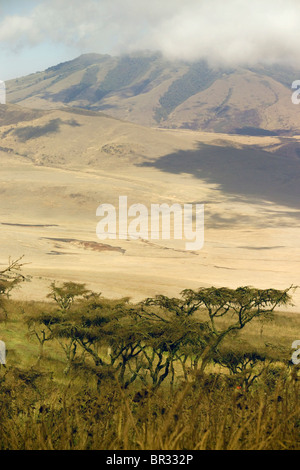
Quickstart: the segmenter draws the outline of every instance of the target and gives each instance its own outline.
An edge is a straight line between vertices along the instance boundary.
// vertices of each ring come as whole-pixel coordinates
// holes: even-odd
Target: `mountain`
[[[300,70],[281,66],[259,66],[251,68],[212,68],[204,61],[191,63],[179,61],[168,61],[159,53],[146,52],[118,57],[95,54],[85,54],[73,60],[51,67],[46,70],[13,80],[7,81],[7,101],[27,108],[44,109],[74,107],[103,112],[113,117],[146,126],[176,129],[187,129],[248,135],[278,135],[285,136],[299,133],[300,125],[300,108],[291,102],[292,91],[291,86],[293,81],[300,78]]]

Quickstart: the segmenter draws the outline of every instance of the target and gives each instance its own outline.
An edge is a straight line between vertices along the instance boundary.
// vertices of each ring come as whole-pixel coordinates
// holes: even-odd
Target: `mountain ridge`
[[[300,77],[300,70],[277,65],[269,66],[260,65],[248,68],[212,68],[204,61],[192,62],[167,60],[159,53],[146,52],[116,57],[92,53],[82,55],[72,60],[55,65],[43,71],[13,80],[7,81],[7,101],[27,108],[46,109],[65,107],[75,107],[104,112],[113,117],[151,127],[187,129],[226,133],[252,133],[270,132],[276,135],[295,134],[300,128],[300,114],[297,107],[291,101],[292,92],[291,85],[294,80]]]

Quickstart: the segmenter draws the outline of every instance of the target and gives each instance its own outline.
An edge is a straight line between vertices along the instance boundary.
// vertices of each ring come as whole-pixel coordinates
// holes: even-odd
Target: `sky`
[[[161,51],[166,58],[192,61],[205,59],[213,65],[254,65],[260,63],[284,63],[300,67],[300,0],[85,0],[0,0],[0,80],[6,80],[43,70],[50,66],[75,58],[84,53],[96,53],[116,55],[143,50]]]

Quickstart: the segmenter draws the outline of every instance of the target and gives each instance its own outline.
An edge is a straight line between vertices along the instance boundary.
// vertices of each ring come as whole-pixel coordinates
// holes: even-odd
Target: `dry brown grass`
[[[23,313],[29,306],[25,303],[13,303],[7,323],[1,325],[2,334],[15,348],[15,354],[8,355],[8,366],[0,369],[0,449],[29,450],[237,450],[295,450],[300,448],[300,435],[299,370],[299,366],[285,365],[280,360],[281,349],[277,349],[278,361],[271,364],[246,392],[237,387],[237,380],[220,369],[210,366],[205,373],[192,375],[187,383],[178,375],[173,388],[167,382],[154,392],[139,383],[124,391],[113,377],[108,377],[98,390],[93,370],[78,368],[65,377],[63,357],[57,344],[46,345],[44,359],[38,362],[38,345],[27,339]],[[271,336],[278,333],[277,344],[282,344],[280,334],[284,314],[278,314],[269,332]],[[255,324],[244,337],[251,343],[255,329]],[[29,347],[23,347],[22,354],[17,353],[23,342]]]
[[[139,400],[131,394],[121,391],[116,385],[108,384],[98,393],[92,388],[70,384],[60,389],[50,387],[45,380],[38,390],[33,390],[31,385],[16,391],[16,378],[10,383],[15,392],[7,393],[7,388],[1,386],[1,420],[0,449],[49,450],[84,450],[88,449],[109,450],[270,450],[299,449],[300,410],[299,405],[299,382],[289,381],[279,378],[272,392],[266,390],[263,385],[252,393],[244,394],[231,387],[209,383],[209,377],[203,377],[199,382],[186,384],[175,392],[158,391],[152,396],[146,396]]]

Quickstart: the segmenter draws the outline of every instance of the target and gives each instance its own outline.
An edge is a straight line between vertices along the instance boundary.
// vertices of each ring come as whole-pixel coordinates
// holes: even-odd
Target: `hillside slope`
[[[0,180],[1,205],[0,210],[0,264],[5,265],[10,257],[25,255],[25,272],[33,276],[32,282],[26,284],[15,294],[23,298],[44,298],[51,281],[73,280],[87,283],[88,287],[109,296],[129,295],[137,299],[160,293],[176,295],[184,288],[195,288],[201,285],[231,286],[248,285],[282,288],[298,283],[299,273],[299,182],[300,160],[293,156],[275,154],[269,151],[282,145],[281,138],[268,136],[250,137],[179,130],[151,129],[86,110],[63,110],[33,111],[15,105],[1,106],[0,137],[1,141],[0,156],[1,167]],[[205,242],[202,251],[185,251],[185,240],[167,240],[142,237],[138,239],[115,239],[99,240],[96,234],[97,218],[96,210],[100,203],[109,203],[118,207],[118,198],[122,195],[128,196],[128,205],[142,202],[148,209],[151,203],[205,203]],[[300,311],[300,298],[298,292],[295,297],[295,310]],[[298,138],[289,138],[290,144],[299,145]]]

